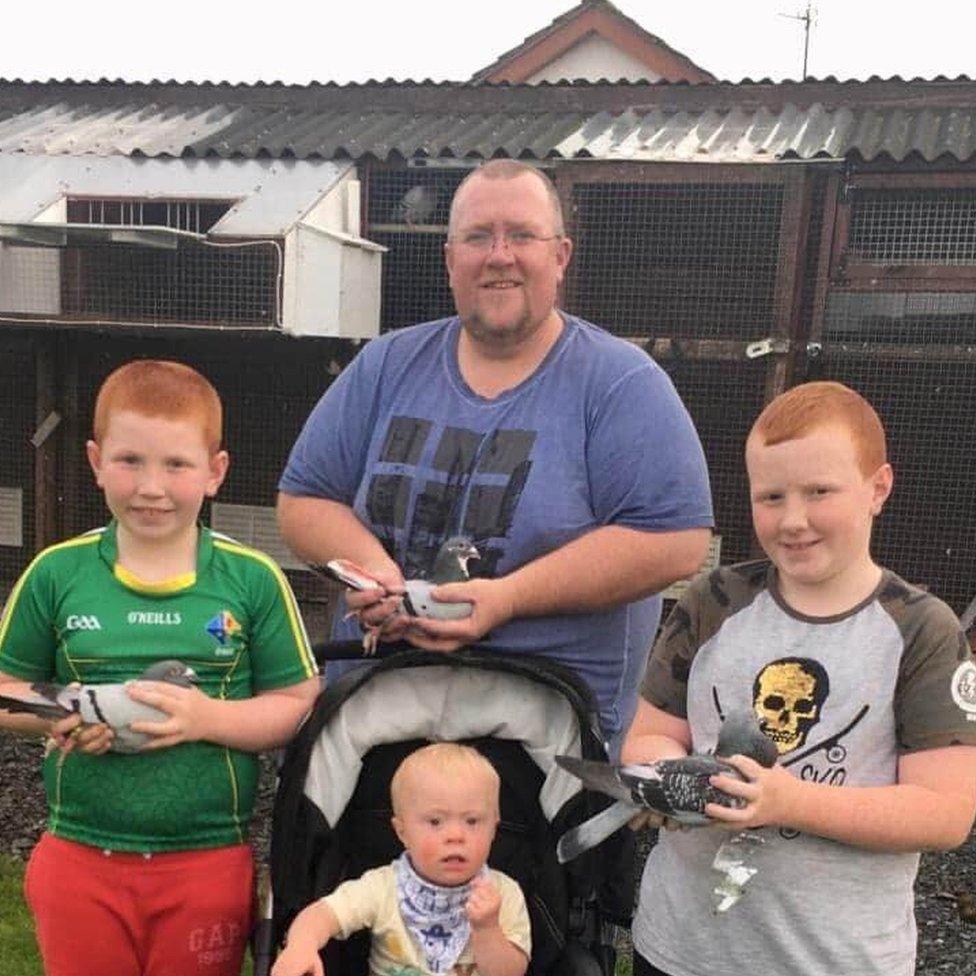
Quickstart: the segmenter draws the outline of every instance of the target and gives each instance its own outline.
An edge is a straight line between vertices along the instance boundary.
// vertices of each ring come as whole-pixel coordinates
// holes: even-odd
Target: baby
[[[324,976],[319,951],[332,937],[345,938],[364,927],[372,930],[369,976],[525,976],[531,949],[529,921],[521,888],[509,877],[485,865],[499,820],[499,778],[491,764],[472,747],[440,742],[415,751],[402,762],[391,781],[392,824],[405,849],[399,859],[340,885],[333,893],[306,907],[290,926],[284,950],[272,970],[272,976]]]

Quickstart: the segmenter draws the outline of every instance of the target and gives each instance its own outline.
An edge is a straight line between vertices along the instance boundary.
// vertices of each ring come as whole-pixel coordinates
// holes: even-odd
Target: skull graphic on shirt
[[[780,755],[791,752],[805,743],[810,729],[818,722],[823,704],[829,692],[829,680],[823,667],[815,661],[805,658],[783,658],[766,665],[755,678],[753,689],[753,706],[761,729],[775,744]]]

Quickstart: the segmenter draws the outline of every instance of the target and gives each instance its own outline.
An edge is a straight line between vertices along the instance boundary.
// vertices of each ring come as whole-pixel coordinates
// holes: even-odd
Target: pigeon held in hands
[[[0,695],[0,710],[15,713],[32,714],[55,722],[74,714],[79,714],[85,724],[105,724],[115,732],[109,751],[129,754],[138,752],[143,745],[152,738],[149,734],[132,731],[129,727],[134,722],[164,722],[169,716],[159,709],[131,699],[126,688],[131,682],[95,685],[79,684],[66,686],[44,682],[30,684],[32,694],[28,697]],[[163,660],[152,665],[139,676],[138,681],[163,681],[182,687],[191,687],[197,675],[188,665],[176,660]]]
[[[389,594],[401,598],[393,615],[401,612],[411,616],[448,620],[469,618],[474,609],[470,602],[443,602],[434,598],[430,592],[439,585],[469,581],[468,560],[479,558],[479,554],[470,539],[463,536],[454,536],[447,539],[439,549],[429,578],[406,580],[403,591]],[[325,569],[333,578],[356,590],[384,589],[381,583],[356,564],[348,560],[340,559],[327,562]],[[379,628],[368,628],[364,638],[364,647],[368,653],[374,651]]]
[[[713,822],[704,811],[708,802],[730,807],[740,806],[742,802],[710,784],[710,778],[721,773],[742,780],[742,776],[736,768],[715,756],[746,755],[769,769],[774,764],[778,754],[774,743],[762,733],[751,711],[731,714],[722,725],[714,754],[694,754],[681,758],[660,760],[652,763],[617,766],[565,756],[555,756],[557,764],[582,780],[586,787],[612,797],[619,802],[562,835],[557,846],[557,858],[563,864],[597,845],[622,827],[638,812],[649,809],[683,826],[703,826]]]

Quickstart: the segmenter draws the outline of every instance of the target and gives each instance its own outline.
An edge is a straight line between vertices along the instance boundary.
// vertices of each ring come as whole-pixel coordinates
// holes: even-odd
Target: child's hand
[[[739,770],[746,778],[745,782],[723,774],[710,777],[711,784],[732,796],[741,798],[746,804],[738,808],[730,808],[715,803],[706,805],[705,813],[726,828],[737,830],[754,827],[787,825],[786,820],[793,805],[792,796],[798,781],[783,767],[777,765],[767,769],[748,757],[739,755],[728,758],[728,762]]]
[[[196,688],[185,688],[167,682],[147,681],[132,681],[127,686],[127,692],[132,699],[154,707],[170,716],[164,721],[138,721],[131,724],[132,731],[143,733],[154,737],[143,746],[142,750],[153,750],[169,747],[180,743],[212,738],[210,731],[214,706],[218,703]]]
[[[317,950],[313,947],[296,944],[288,945],[276,960],[272,968],[270,976],[324,976],[324,968]]]
[[[501,895],[492,881],[485,877],[480,876],[472,879],[472,891],[466,905],[466,913],[473,930],[488,929],[497,926],[501,904]]]
[[[81,753],[91,755],[100,755],[108,751],[114,738],[114,731],[105,724],[84,724],[79,714],[73,714],[51,724],[50,734],[56,746],[64,756],[77,749]]]

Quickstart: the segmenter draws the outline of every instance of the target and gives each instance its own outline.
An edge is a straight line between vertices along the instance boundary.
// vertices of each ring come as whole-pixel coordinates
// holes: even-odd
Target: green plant
[[[32,919],[23,898],[23,883],[24,863],[8,856],[0,856],[0,957],[3,961],[4,976],[41,976],[42,970],[36,946]]]

